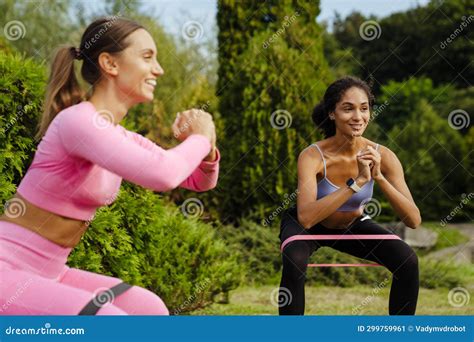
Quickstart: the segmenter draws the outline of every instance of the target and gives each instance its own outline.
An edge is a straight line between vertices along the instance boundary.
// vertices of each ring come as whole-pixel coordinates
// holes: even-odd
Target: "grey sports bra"
[[[370,181],[363,186],[359,192],[354,194],[341,206],[336,211],[354,211],[359,209],[363,205],[368,202],[372,198],[374,182],[372,178]],[[318,183],[317,196],[317,200],[331,193],[336,191],[340,188],[332,183],[326,176],[326,162],[322,151],[318,145],[315,143],[311,145],[313,145],[317,148],[323,160],[324,166],[324,177]],[[378,152],[379,145],[377,143],[376,148]]]

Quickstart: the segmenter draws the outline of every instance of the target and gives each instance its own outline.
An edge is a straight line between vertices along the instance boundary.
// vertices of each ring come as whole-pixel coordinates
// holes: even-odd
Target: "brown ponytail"
[[[83,97],[83,93],[80,87],[74,71],[74,57],[73,47],[62,46],[57,50],[52,64],[45,98],[43,114],[39,123],[36,138],[38,141],[43,137],[49,125],[56,115],[63,109],[80,102]]]
[[[63,46],[57,50],[52,64],[45,98],[43,114],[38,125],[38,131],[35,139],[40,140],[44,135],[49,125],[57,114],[62,110],[68,107],[76,104],[82,101],[85,95],[81,89],[74,70],[74,59],[78,59],[82,60],[81,74],[83,79],[93,86],[101,79],[101,73],[98,62],[98,57],[102,52],[115,53],[119,53],[128,47],[129,43],[125,40],[131,33],[143,26],[131,20],[115,16],[98,18],[88,26],[82,36],[79,48]]]

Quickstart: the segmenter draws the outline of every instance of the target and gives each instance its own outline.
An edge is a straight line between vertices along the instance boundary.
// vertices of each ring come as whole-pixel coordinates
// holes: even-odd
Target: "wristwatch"
[[[349,178],[346,182],[347,185],[356,193],[360,191],[361,189],[356,183],[354,179],[353,178]]]

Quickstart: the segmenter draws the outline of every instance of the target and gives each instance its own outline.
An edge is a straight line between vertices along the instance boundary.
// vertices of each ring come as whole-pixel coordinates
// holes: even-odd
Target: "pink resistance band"
[[[295,235],[288,238],[282,243],[281,248],[281,252],[283,252],[284,247],[289,243],[293,241],[302,240],[402,240],[399,236],[392,234],[381,234],[367,235],[356,234],[352,235]],[[382,266],[378,264],[308,264],[307,267],[354,267],[373,266],[371,267]]]

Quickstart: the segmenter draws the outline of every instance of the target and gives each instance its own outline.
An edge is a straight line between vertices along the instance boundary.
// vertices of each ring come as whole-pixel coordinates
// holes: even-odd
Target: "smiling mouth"
[[[350,125],[353,129],[358,130],[362,128],[363,126],[362,124],[358,124],[356,125],[350,124]]]
[[[154,87],[156,86],[156,80],[150,79],[145,81],[146,84],[151,86]]]

